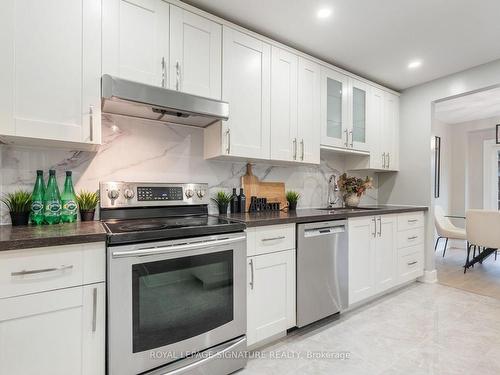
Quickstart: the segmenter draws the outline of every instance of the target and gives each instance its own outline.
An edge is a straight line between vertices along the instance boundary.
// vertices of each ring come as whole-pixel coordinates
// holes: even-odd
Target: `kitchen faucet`
[[[337,182],[337,176],[334,174],[332,174],[329,179],[328,182],[328,195],[327,199],[328,207],[331,208],[335,207],[340,200],[339,194],[339,190]]]

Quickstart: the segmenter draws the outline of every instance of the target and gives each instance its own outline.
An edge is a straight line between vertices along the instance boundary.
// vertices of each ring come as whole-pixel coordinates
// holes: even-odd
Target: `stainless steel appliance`
[[[164,88],[145,84],[115,77],[105,74],[101,78],[102,94],[102,112],[121,115],[125,116],[198,127],[205,127],[219,120],[227,120],[229,115],[229,106],[227,102],[198,96]]]
[[[338,313],[348,306],[348,251],[347,220],[342,220],[301,224],[297,225],[297,326],[302,327],[333,314]]]
[[[207,184],[172,184],[108,182],[100,184],[101,218],[107,231],[108,320],[107,339],[108,375],[228,374],[244,366],[246,361],[241,354],[246,348],[246,238],[243,224],[208,215]]]

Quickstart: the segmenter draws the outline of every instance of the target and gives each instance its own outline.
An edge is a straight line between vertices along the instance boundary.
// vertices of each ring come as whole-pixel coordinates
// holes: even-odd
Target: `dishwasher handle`
[[[328,227],[324,227],[310,228],[304,230],[304,237],[315,237],[319,236],[332,235],[346,232],[346,227],[345,223],[340,225],[333,225]]]

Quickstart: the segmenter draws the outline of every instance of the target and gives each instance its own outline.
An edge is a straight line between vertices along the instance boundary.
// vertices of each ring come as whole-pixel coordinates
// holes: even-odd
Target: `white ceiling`
[[[500,87],[493,89],[487,90],[447,100],[442,102],[436,103],[435,108],[435,118],[439,121],[448,124],[454,124],[476,120],[500,116]]]
[[[500,58],[500,47],[498,39],[500,35],[500,0],[184,0],[188,3],[315,56],[395,89],[399,90]],[[321,20],[316,17],[317,9],[329,6],[333,11],[331,17]],[[407,69],[408,62],[420,58],[423,62],[421,67],[414,70]]]

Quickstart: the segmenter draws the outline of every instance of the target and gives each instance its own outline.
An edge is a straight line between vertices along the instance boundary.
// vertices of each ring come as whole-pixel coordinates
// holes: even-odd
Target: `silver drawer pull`
[[[409,239],[407,240],[413,240],[418,238],[418,236],[412,236],[407,238]]]
[[[19,276],[30,275],[44,273],[59,271],[63,271],[68,270],[73,268],[73,265],[69,265],[67,266],[62,266],[58,268],[48,268],[44,269],[28,270],[24,270],[16,272],[12,272],[11,275],[12,277]]]
[[[249,266],[250,264],[251,276],[251,280],[249,284],[251,289],[253,290],[254,288],[254,264],[253,259],[250,259]]]
[[[412,261],[414,262],[408,262],[407,265],[409,266],[419,263],[416,261]]]
[[[266,242],[264,241],[270,241],[281,240],[287,238],[284,236],[277,236],[279,237],[265,238],[260,241]]]
[[[409,218],[408,223],[414,223],[418,222],[418,219],[410,219]]]

